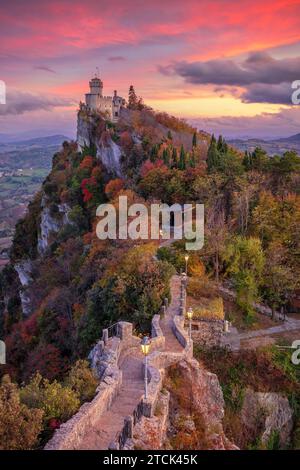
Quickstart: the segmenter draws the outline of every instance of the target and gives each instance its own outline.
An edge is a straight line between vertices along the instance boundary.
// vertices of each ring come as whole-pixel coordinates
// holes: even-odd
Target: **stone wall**
[[[184,325],[184,316],[182,315],[176,315],[173,317],[172,324],[172,329],[174,334],[179,342],[183,347],[184,351],[183,355],[187,357],[193,357],[193,341],[190,341],[189,336],[187,330],[185,330]]]
[[[210,348],[215,347],[221,345],[223,336],[224,328],[224,321],[222,320],[196,319],[192,321],[192,337],[194,344],[198,345],[205,348]]]
[[[109,361],[103,375],[103,377],[97,389],[96,395],[91,402],[83,404],[77,413],[69,420],[65,423],[61,425],[59,429],[55,431],[54,435],[45,447],[45,450],[70,450],[78,448],[83,437],[89,429],[95,425],[102,413],[109,409],[114,399],[119,392],[122,384],[122,372],[118,367],[116,362]]]
[[[109,338],[106,345],[102,340],[98,342],[89,355],[91,365],[101,382],[97,388],[95,397],[91,402],[83,404],[74,416],[56,430],[52,438],[45,447],[45,450],[70,450],[79,448],[81,440],[88,430],[95,425],[99,418],[106,410],[110,408],[112,403],[119,392],[122,385],[122,372],[119,367],[126,356],[132,349],[138,347],[140,339],[132,335],[132,324],[125,322],[119,322],[118,327],[119,337],[115,337]]]
[[[153,316],[151,326],[151,345],[152,349],[161,350],[163,350],[165,346],[165,338],[161,329],[160,324],[160,316],[161,315],[157,314]]]

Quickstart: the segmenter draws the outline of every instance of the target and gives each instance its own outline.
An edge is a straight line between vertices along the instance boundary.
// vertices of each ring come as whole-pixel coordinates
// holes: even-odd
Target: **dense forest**
[[[6,341],[8,364],[0,370],[5,375],[0,390],[0,397],[11,397],[15,413],[8,445],[20,448],[20,442],[24,437],[23,427],[32,423],[23,443],[26,448],[36,445],[37,435],[45,439],[52,430],[74,413],[81,403],[91,397],[95,389],[95,380],[84,359],[99,336],[102,329],[120,319],[132,321],[138,333],[148,331],[152,316],[159,311],[164,298],[169,295],[169,279],[174,272],[184,268],[184,243],[178,242],[173,246],[158,249],[157,242],[122,240],[98,240],[95,231],[97,206],[104,202],[113,202],[117,207],[119,195],[127,195],[130,202],[205,203],[205,243],[202,251],[190,253],[189,268],[196,282],[224,283],[237,292],[236,302],[245,325],[255,322],[254,302],[261,301],[275,310],[292,308],[300,277],[300,157],[292,150],[281,156],[269,157],[260,147],[251,153],[242,153],[227,144],[224,138],[200,132],[184,121],[148,108],[132,91],[125,115],[115,124],[99,116],[99,139],[116,142],[122,150],[122,177],[116,176],[103,166],[93,147],[86,147],[80,152],[75,142],[64,142],[62,149],[53,156],[52,170],[29,206],[26,216],[17,223],[11,254],[11,263],[1,272],[0,337]],[[22,312],[22,287],[14,267],[25,262],[30,261],[30,282],[26,290],[31,306],[30,314]],[[57,220],[58,230],[50,234],[46,249],[41,253],[38,242],[41,222],[46,207],[51,219]],[[68,207],[67,221],[62,222],[61,206]],[[0,423],[7,422],[8,416],[0,406]]]

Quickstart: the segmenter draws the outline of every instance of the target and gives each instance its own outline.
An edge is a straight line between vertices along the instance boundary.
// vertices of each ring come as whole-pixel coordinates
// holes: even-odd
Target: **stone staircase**
[[[103,340],[99,341],[89,356],[92,360],[92,365],[98,373],[101,378],[95,398],[89,403],[83,404],[78,413],[60,427],[46,446],[46,450],[65,450],[69,449],[88,450],[94,450],[117,449],[126,447],[126,441],[132,437],[134,426],[142,415],[149,417],[153,416],[158,395],[162,386],[162,380],[165,367],[192,354],[192,342],[188,341],[188,336],[183,327],[184,322],[185,294],[185,280],[180,276],[176,275],[171,278],[171,303],[165,307],[165,312],[162,321],[159,315],[155,315],[152,322],[151,352],[148,358],[147,374],[149,395],[146,401],[144,395],[144,383],[145,365],[140,346],[140,339],[132,334],[132,324],[120,321],[114,331],[118,336],[109,337],[109,331],[104,329]]]

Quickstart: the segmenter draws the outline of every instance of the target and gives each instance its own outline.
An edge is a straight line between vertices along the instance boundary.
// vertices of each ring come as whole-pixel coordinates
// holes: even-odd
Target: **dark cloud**
[[[53,97],[47,97],[40,95],[35,95],[28,93],[16,91],[10,92],[8,90],[6,98],[6,104],[0,106],[0,116],[11,115],[18,115],[23,113],[28,112],[39,110],[50,110],[56,107],[70,106],[75,103],[72,103],[69,99],[69,101],[61,98]]]
[[[57,73],[54,70],[49,67],[45,66],[35,66],[34,68],[37,70],[45,71],[51,73]]]
[[[275,85],[257,84],[249,85],[246,90],[241,96],[242,101],[246,103],[262,103],[283,104],[290,105],[292,104],[291,99],[292,91],[291,87],[291,83],[281,83],[283,84]]]
[[[229,59],[219,59],[202,62],[196,62],[190,63],[184,62],[176,62],[166,67],[160,66],[159,69],[163,74],[176,74],[182,76],[187,82],[195,84],[211,84],[220,85],[243,86],[256,83],[273,84],[277,84],[290,81],[291,82],[299,77],[300,69],[300,57],[284,59],[275,59],[266,52],[258,52],[250,55],[246,60],[239,62]]]
[[[186,82],[194,84],[211,84],[219,86],[236,86],[245,87],[246,91],[242,97],[245,102],[263,102],[291,104],[290,99],[291,92],[288,89],[288,84],[299,78],[300,72],[300,57],[280,59],[276,59],[266,52],[257,52],[251,54],[248,58],[240,62],[230,59],[219,59],[202,62],[176,62],[165,67],[161,66],[159,68],[161,73],[168,75],[176,74],[184,78]]]

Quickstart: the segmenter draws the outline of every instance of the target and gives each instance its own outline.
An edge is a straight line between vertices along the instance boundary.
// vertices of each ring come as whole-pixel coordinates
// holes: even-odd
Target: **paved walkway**
[[[123,374],[123,382],[120,392],[115,399],[110,409],[105,412],[99,419],[96,425],[85,436],[81,443],[80,450],[106,450],[114,439],[118,432],[122,430],[125,417],[132,414],[143,394],[144,390],[144,380],[142,366],[143,356],[138,354],[134,356],[129,355],[125,358],[121,366]]]
[[[165,351],[181,352],[183,348],[173,333],[172,326],[172,320],[173,316],[179,313],[180,307],[180,300],[181,278],[179,275],[174,275],[171,279],[170,285],[171,295],[171,301],[169,306],[163,318],[160,322],[161,329],[165,337]]]
[[[243,340],[249,340],[253,338],[260,338],[265,337],[296,330],[300,330],[300,320],[289,318],[287,318],[286,321],[280,324],[269,328],[256,330],[243,333],[238,333],[237,329],[233,327],[230,329],[230,333],[224,335],[223,345],[229,346],[231,350],[236,351],[242,348],[240,342]]]

